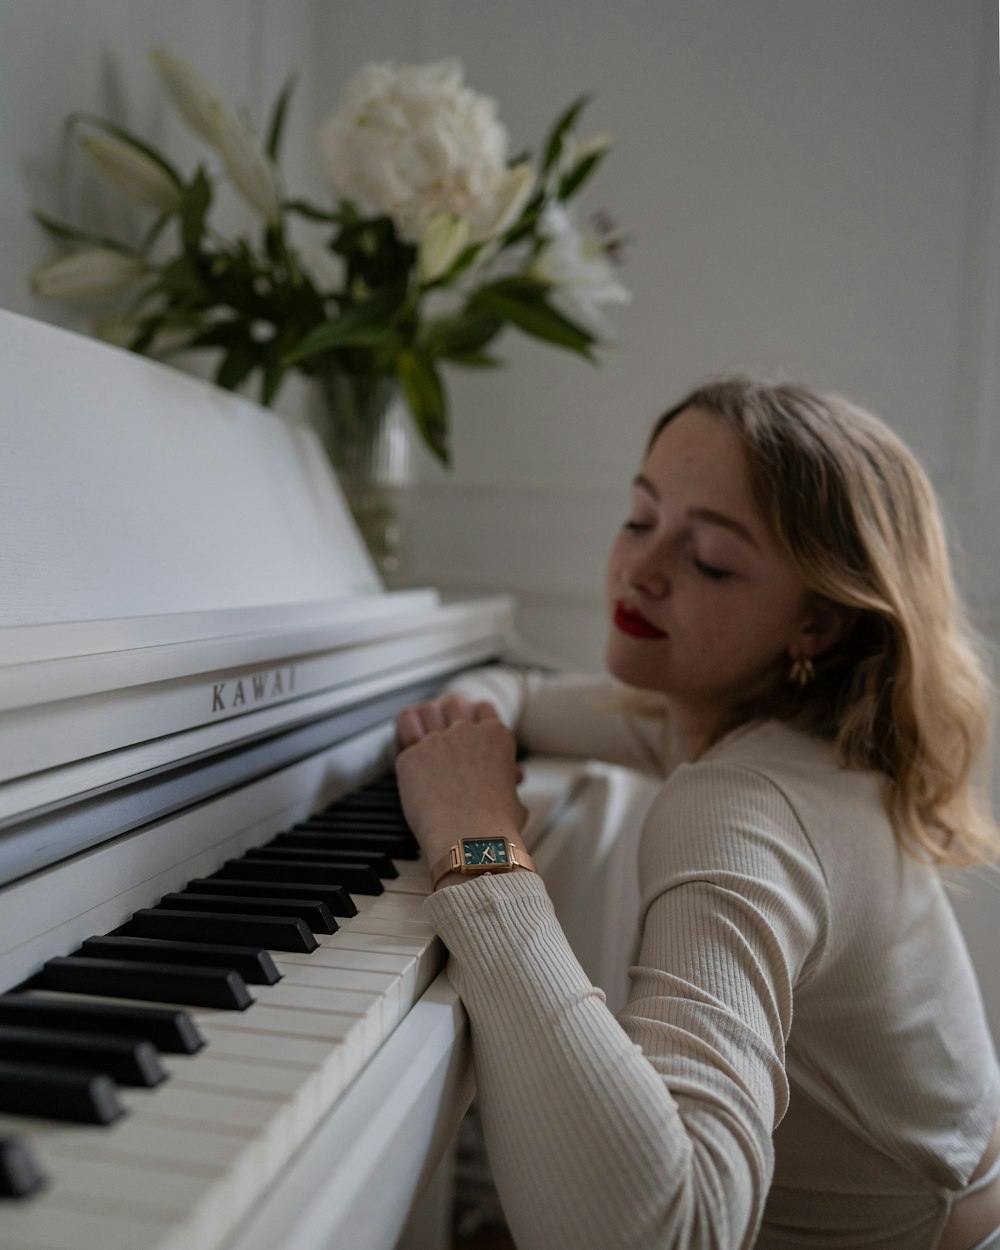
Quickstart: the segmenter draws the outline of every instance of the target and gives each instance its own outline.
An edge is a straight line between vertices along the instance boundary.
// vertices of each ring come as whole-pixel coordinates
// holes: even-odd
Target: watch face
[[[502,838],[492,838],[490,839],[466,839],[462,840],[463,863],[466,868],[489,867],[497,865],[510,865],[506,840]]]

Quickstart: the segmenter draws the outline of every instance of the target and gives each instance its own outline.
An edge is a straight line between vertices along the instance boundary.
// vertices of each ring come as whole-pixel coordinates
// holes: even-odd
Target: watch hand
[[[495,855],[493,849],[487,846],[484,850],[481,862],[485,863],[488,860],[495,863]]]

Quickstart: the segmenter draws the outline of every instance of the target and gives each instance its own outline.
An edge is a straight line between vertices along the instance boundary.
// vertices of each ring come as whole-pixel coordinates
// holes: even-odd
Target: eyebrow
[[[759,550],[759,544],[748,529],[740,522],[729,516],[711,509],[700,507],[693,507],[686,510],[685,516],[691,520],[699,520],[722,527],[736,534],[753,547]],[[633,484],[647,493],[655,500],[659,501],[659,494],[651,480],[640,472],[633,479]]]

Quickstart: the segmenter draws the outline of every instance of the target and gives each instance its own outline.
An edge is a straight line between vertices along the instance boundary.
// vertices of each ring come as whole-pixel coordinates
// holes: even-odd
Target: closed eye
[[[646,532],[652,528],[651,523],[645,523],[629,520],[623,524],[622,528],[635,533]]]
[[[720,581],[732,576],[731,572],[712,566],[706,564],[692,556],[692,563],[695,569],[702,575],[711,579]]]

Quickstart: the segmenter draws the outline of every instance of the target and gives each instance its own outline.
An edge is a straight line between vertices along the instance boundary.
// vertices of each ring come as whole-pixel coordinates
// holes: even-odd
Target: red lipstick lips
[[[622,632],[634,637],[650,639],[656,639],[666,637],[665,632],[657,628],[648,621],[636,610],[627,608],[622,602],[618,602],[615,607],[614,618],[614,625]]]

